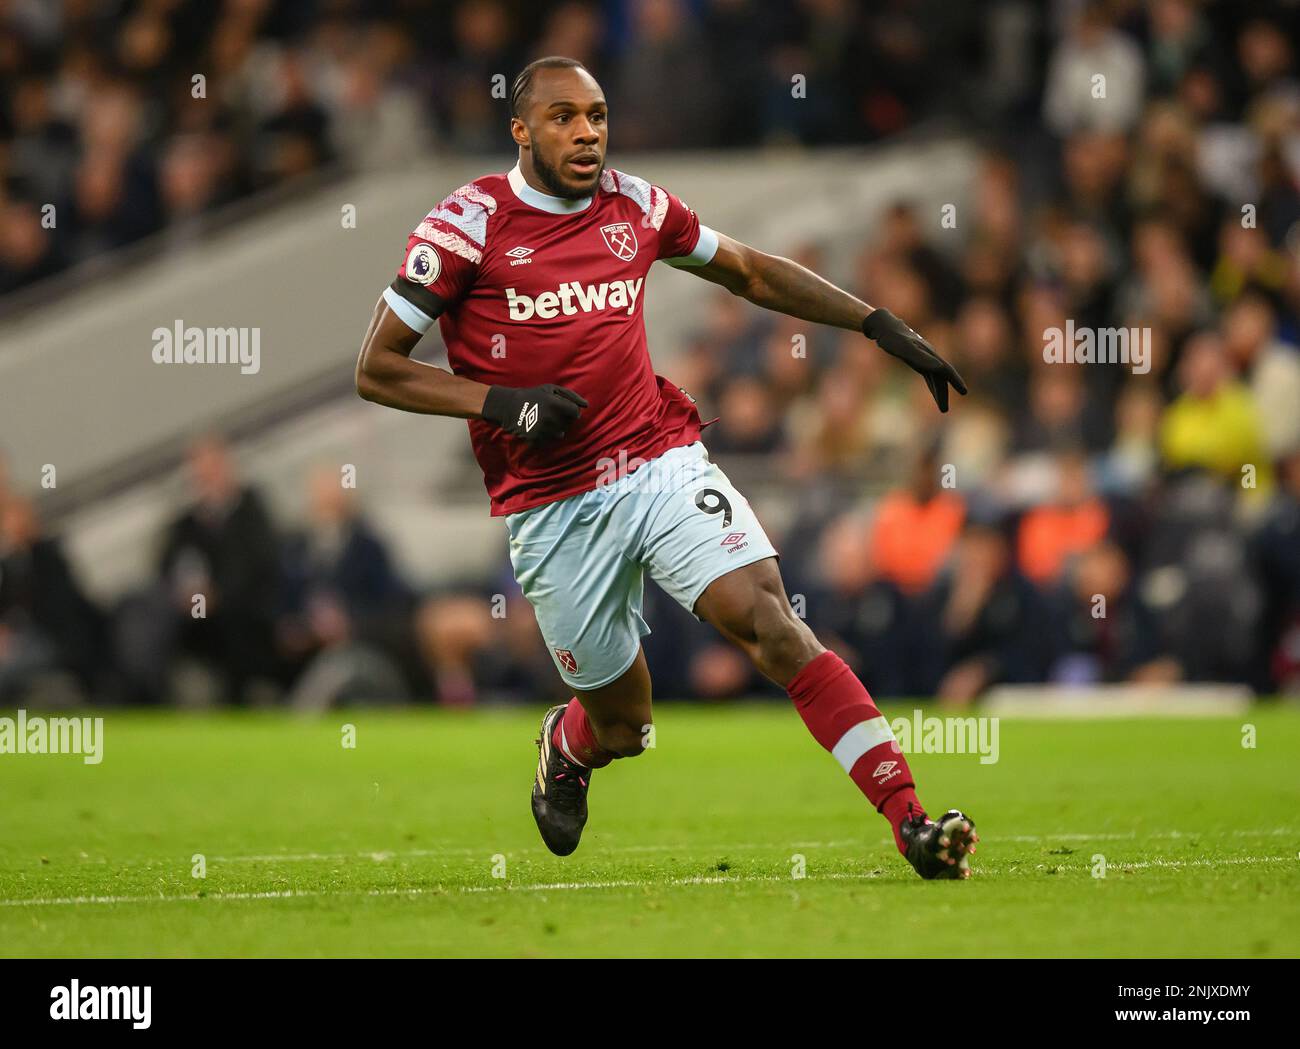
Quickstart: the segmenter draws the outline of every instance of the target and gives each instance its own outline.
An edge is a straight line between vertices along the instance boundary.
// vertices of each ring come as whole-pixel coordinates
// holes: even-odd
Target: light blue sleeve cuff
[[[676,267],[693,267],[707,265],[717,252],[719,242],[717,233],[707,226],[700,224],[699,233],[695,247],[689,255],[679,257],[662,259],[668,265]]]
[[[392,288],[388,287],[384,291],[382,297],[391,310],[410,328],[420,334],[426,333],[435,321],[396,293]]]

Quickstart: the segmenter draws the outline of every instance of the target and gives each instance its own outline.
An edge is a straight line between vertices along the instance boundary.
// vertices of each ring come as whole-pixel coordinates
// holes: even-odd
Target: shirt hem
[[[490,517],[503,517],[529,510],[594,490],[599,486],[600,481],[596,480],[574,485],[553,494],[548,494],[532,500],[524,500],[517,503],[509,500],[504,502],[491,498]],[[681,431],[672,438],[645,455],[645,459],[654,459],[677,447],[686,447],[700,440],[699,427],[692,427]]]

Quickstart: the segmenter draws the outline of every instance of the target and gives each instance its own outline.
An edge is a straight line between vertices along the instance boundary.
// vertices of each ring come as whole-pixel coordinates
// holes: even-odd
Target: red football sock
[[[890,822],[900,853],[904,851],[899,827],[911,815],[925,815],[916,794],[912,773],[887,721],[881,714],[863,685],[839,656],[826,650],[804,666],[790,683],[787,691],[813,737],[840,762],[859,789]]]
[[[552,742],[570,761],[587,768],[600,768],[609,764],[617,755],[600,747],[586,713],[575,696],[569,702],[564,713],[553,731]]]

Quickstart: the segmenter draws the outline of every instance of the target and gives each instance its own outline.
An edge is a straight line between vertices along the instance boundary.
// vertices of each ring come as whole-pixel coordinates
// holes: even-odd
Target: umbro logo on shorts
[[[745,532],[731,532],[722,538],[720,545],[727,547],[729,553],[734,553],[748,547]]]

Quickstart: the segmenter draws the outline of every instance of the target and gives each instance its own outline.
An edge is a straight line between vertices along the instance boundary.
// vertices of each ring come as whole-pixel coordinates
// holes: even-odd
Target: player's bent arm
[[[689,267],[688,271],[722,286],[759,306],[805,320],[851,330],[860,330],[872,307],[790,259],[767,254],[719,233],[718,246],[712,259],[704,265]]]
[[[411,412],[464,418],[481,417],[489,386],[455,375],[443,369],[409,359],[421,336],[391,310],[383,297],[377,303],[364,338],[356,368],[356,389],[363,399],[389,407]]]
[[[359,355],[356,371],[356,387],[360,396],[377,404],[412,412],[463,418],[481,418],[530,443],[543,443],[561,438],[589,403],[578,392],[552,384],[522,388],[483,384],[409,358],[422,335],[391,309],[386,296],[377,303]]]

